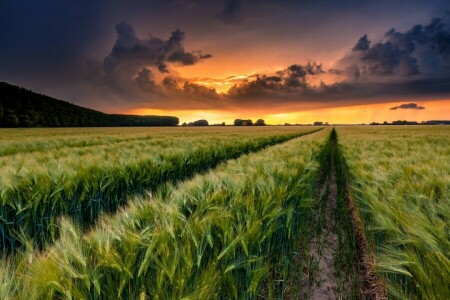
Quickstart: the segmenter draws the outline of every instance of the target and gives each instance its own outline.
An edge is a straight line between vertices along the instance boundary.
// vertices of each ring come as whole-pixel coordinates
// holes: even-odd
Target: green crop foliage
[[[335,269],[339,282],[339,293],[349,298],[361,298],[364,284],[360,275],[355,230],[347,203],[347,191],[359,212],[368,243],[367,250],[377,275],[393,299],[450,299],[450,147],[450,128],[442,126],[354,126],[337,128],[338,148],[333,142],[334,135],[327,129],[301,137],[316,128],[276,127],[252,128],[121,128],[2,130],[0,137],[0,196],[2,200],[0,226],[2,244],[21,245],[19,250],[0,261],[0,299],[233,299],[290,298],[303,294],[303,273],[306,267],[314,271],[307,258],[308,243],[326,221],[323,214],[327,190],[319,196],[318,189],[327,179],[333,166],[337,173],[338,194],[333,212],[339,243],[335,256]]]
[[[198,172],[203,172],[226,160],[282,142],[318,129],[316,128],[273,128],[228,128],[108,128],[32,129],[23,130],[15,129],[0,129],[0,250],[14,252],[18,248],[24,247],[24,240],[31,238],[40,248],[58,237],[58,219],[62,216],[69,216],[84,228],[93,224],[101,211],[112,212],[125,203],[129,195],[155,189],[163,183],[169,181],[173,182],[187,178]]]
[[[350,127],[337,129],[339,142],[348,170],[351,195],[360,212],[363,221],[370,250],[375,256],[375,268],[379,276],[385,279],[389,294],[392,298],[409,299],[450,299],[450,136],[450,127],[440,126],[378,126],[376,127]]]
[[[282,297],[291,266],[290,259],[298,248],[303,232],[309,230],[303,226],[310,213],[320,166],[322,149],[329,135],[329,130],[322,131],[302,137],[271,147],[260,152],[246,155],[222,165],[211,171],[176,185],[166,183],[151,195],[136,198],[114,215],[104,215],[91,231],[84,233],[76,224],[64,217],[60,224],[60,237],[42,253],[26,252],[16,255],[14,261],[5,262],[1,274],[14,274],[2,284],[6,288],[2,293],[6,298],[29,299],[251,299]]]

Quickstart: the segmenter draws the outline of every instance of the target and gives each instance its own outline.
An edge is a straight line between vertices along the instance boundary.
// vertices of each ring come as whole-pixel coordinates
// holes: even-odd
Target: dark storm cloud
[[[446,65],[449,50],[446,48],[449,30],[447,25],[441,20],[433,20],[428,26],[417,25],[405,32],[399,32],[394,29],[387,31],[383,40],[372,44],[367,35],[363,35],[350,50],[349,54],[343,58],[339,67],[325,70],[320,63],[293,64],[272,74],[259,74],[235,85],[226,93],[220,94],[212,88],[191,82],[186,79],[168,76],[159,84],[154,81],[152,71],[141,66],[155,66],[161,72],[166,72],[165,63],[176,62],[183,65],[195,63],[204,56],[210,57],[199,52],[186,52],[182,44],[185,35],[180,31],[175,31],[167,42],[155,37],[145,41],[137,38],[132,28],[123,25],[117,30],[118,38],[110,56],[118,58],[119,62],[125,61],[128,68],[134,60],[141,68],[135,80],[141,91],[155,94],[159,92],[166,105],[175,99],[179,99],[177,108],[214,107],[251,107],[262,104],[266,107],[275,107],[282,105],[317,102],[327,105],[386,102],[400,99],[420,97],[425,100],[434,97],[445,97],[450,95],[450,69]],[[331,84],[311,84],[311,78],[320,79],[323,74],[331,74],[342,77],[341,81]],[[431,55],[441,63],[439,68],[430,68],[431,64],[415,52]]]
[[[115,26],[117,37],[109,55],[100,63],[92,60],[88,60],[88,76],[93,82],[102,81],[115,90],[123,92],[131,92],[132,85],[130,80],[137,74],[136,82],[142,91],[151,92],[159,91],[153,79],[153,75],[150,66],[156,69],[161,73],[169,73],[168,67],[168,63],[172,63],[180,65],[192,65],[203,59],[211,58],[211,54],[202,54],[201,51],[189,52],[185,50],[184,45],[185,33],[178,29],[172,32],[170,37],[167,41],[157,37],[152,36],[142,39],[137,36],[133,27],[126,23],[122,22]]]
[[[154,107],[163,108],[171,108],[175,107],[178,109],[227,109],[224,96],[220,94],[213,88],[211,88],[198,84],[189,81],[181,78],[177,78],[170,76],[166,76],[161,82],[159,87],[164,94],[161,101],[157,101],[153,103]]]
[[[406,98],[417,99],[424,101],[441,97],[446,97],[450,96],[450,78],[434,78],[430,79],[420,79],[409,81],[398,81],[389,83],[364,81],[359,80],[338,82],[333,84],[322,84],[319,86],[312,86],[308,85],[306,88],[288,89],[277,89],[265,88],[251,89],[246,85],[244,89],[238,89],[241,93],[230,93],[225,96],[230,106],[251,108],[257,106],[263,106],[267,108],[274,108],[287,105],[308,104],[318,104],[329,107],[341,105],[384,103],[402,100]],[[253,87],[257,83],[252,83],[249,87]]]
[[[308,76],[316,75],[324,73],[321,64],[308,62],[306,65],[294,64],[289,66],[283,70],[277,71],[275,75],[258,75],[256,79],[244,82],[244,83],[233,86],[228,93],[231,97],[247,97],[267,94],[274,95],[286,93],[291,93],[308,88],[308,84],[307,80]]]
[[[199,57],[201,59],[205,59],[212,58],[212,55],[210,54],[200,54]]]
[[[327,72],[328,73],[330,74],[341,75],[345,74],[345,70],[337,69],[336,69],[330,68],[332,69],[328,69]]]
[[[194,99],[197,98],[209,100],[214,100],[218,98],[219,96],[216,91],[215,89],[206,87],[198,84],[187,82],[185,82],[180,90],[182,94]]]
[[[178,89],[178,85],[176,79],[175,79],[171,77],[165,77],[162,82],[162,86],[166,88],[167,89],[172,90],[176,90]]]
[[[406,50],[389,41],[385,43],[379,43],[368,49],[366,53],[362,56],[361,60],[369,73],[379,75],[392,74],[396,72],[402,75],[411,75],[420,73],[417,63],[417,59],[411,56],[411,51]]]
[[[360,38],[346,59],[351,61],[354,63],[347,67],[347,68],[352,75],[356,77],[362,76],[383,75],[397,74],[404,75],[411,75],[420,73],[416,58],[411,55],[414,50],[414,46],[406,48],[403,43],[390,39],[389,32],[385,35],[389,38],[386,42],[380,42],[376,43],[370,47],[370,42],[366,35]]]
[[[419,106],[415,103],[408,103],[406,104],[401,104],[401,105],[390,108],[390,110],[405,109],[411,109],[422,110],[426,108],[422,106]]]
[[[426,99],[450,97],[450,28],[448,23],[442,19],[434,19],[427,25],[416,25],[404,32],[400,32],[394,29],[387,31],[382,41],[372,43],[367,35],[363,35],[340,62],[339,68],[324,70],[320,64],[310,63],[303,65],[292,65],[281,71],[275,73],[277,80],[273,81],[270,74],[261,74],[255,79],[233,86],[227,96],[237,103],[237,99],[246,99],[248,104],[262,103],[269,105],[309,102],[315,102],[324,104],[341,103],[354,104],[383,102],[409,98],[413,99],[419,97]],[[313,76],[319,77],[324,73],[331,74],[342,77],[340,81],[330,84],[311,85],[309,78]],[[397,107],[401,109],[423,109],[423,107],[410,104]]]
[[[117,39],[110,53],[104,60],[104,68],[107,73],[112,73],[121,65],[127,64],[148,65],[156,66],[162,73],[168,73],[166,62],[178,63],[182,65],[193,65],[201,59],[210,58],[209,54],[204,55],[200,53],[197,55],[193,53],[185,51],[183,44],[185,37],[185,33],[178,29],[173,32],[167,42],[157,37],[151,37],[147,39],[141,39],[137,37],[133,28],[129,25],[125,23],[120,23],[116,25]]]
[[[370,45],[370,40],[369,42],[368,37],[366,33],[365,35],[361,37],[352,49],[354,51],[364,51],[368,50]]]
[[[444,78],[426,78],[410,80],[406,81],[402,80],[387,82],[383,82],[360,80],[338,82],[333,84],[326,85],[324,84],[319,87],[306,90],[302,97],[306,99],[328,103],[335,101],[342,101],[350,103],[368,103],[385,102],[407,98],[413,98],[428,99],[436,97],[446,97],[450,95],[450,77]]]
[[[325,72],[322,69],[322,65],[308,62],[306,65],[301,65],[295,64],[288,67],[285,72],[287,76],[284,82],[284,86],[289,87],[298,87],[307,88],[307,80],[306,82],[307,75],[315,75],[320,74]]]
[[[164,60],[165,59],[170,62],[174,62],[179,63],[183,65],[191,65],[195,64],[198,60],[213,57],[209,54],[203,55],[199,50],[197,55],[193,53],[186,52],[183,46],[183,42],[185,38],[185,33],[178,29],[172,33],[172,35],[167,42],[164,49],[164,53],[161,54],[161,58]]]
[[[427,25],[418,24],[414,26],[409,30],[405,32],[400,32],[393,29],[386,32],[385,36],[385,40],[375,43],[371,43],[367,35],[362,36],[355,45],[350,52],[342,61],[351,75],[357,77],[361,76],[368,77],[379,75],[396,75],[406,77],[410,75],[444,73],[448,75],[450,66],[450,31],[449,24],[442,19],[436,18]]]
[[[281,91],[283,88],[283,78],[276,76],[258,75],[255,80],[247,81],[239,85],[235,85],[227,92],[228,96],[236,98],[242,98],[252,96],[258,96],[266,94],[274,94],[274,92]]]
[[[162,84],[168,96],[173,97],[179,97],[191,99],[202,100],[214,100],[220,97],[218,93],[217,93],[215,89],[206,87],[202,85],[196,84],[188,81],[184,81],[178,82],[178,80],[172,77],[167,77],[163,79]]]
[[[152,71],[147,68],[143,68],[138,74],[135,80],[141,90],[145,92],[156,93],[157,93],[161,92],[159,87],[153,78],[153,76]]]

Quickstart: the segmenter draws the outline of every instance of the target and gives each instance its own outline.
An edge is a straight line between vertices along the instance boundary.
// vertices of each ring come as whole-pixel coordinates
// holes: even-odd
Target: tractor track
[[[374,258],[367,252],[367,242],[362,221],[350,195],[347,174],[345,164],[338,147],[336,130],[332,130],[329,142],[326,146],[326,158],[322,163],[323,174],[316,191],[316,202],[310,228],[312,233],[307,239],[299,253],[303,253],[305,261],[301,263],[302,267],[296,269],[303,274],[299,277],[299,292],[294,296],[289,293],[285,299],[310,299],[314,300],[360,298],[375,300],[382,300],[387,299],[384,285],[375,274],[374,267]]]

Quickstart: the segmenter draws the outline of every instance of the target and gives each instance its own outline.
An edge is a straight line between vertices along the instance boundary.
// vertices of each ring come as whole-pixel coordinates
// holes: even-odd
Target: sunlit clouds
[[[196,84],[202,85],[211,88],[215,89],[219,93],[223,94],[228,92],[234,85],[238,85],[244,82],[256,77],[257,75],[256,73],[248,75],[233,75],[223,78],[189,78],[188,80]]]
[[[447,105],[450,98],[450,19],[448,3],[442,0],[413,0],[408,2],[376,1],[347,1],[323,3],[308,1],[269,0],[225,1],[182,0],[170,1],[155,0],[127,2],[63,4],[55,5],[45,22],[40,21],[50,8],[45,5],[35,5],[29,9],[16,4],[0,12],[0,19],[8,23],[0,52],[0,79],[70,102],[109,113],[165,114],[176,115],[182,120],[190,121],[199,118],[208,118],[213,123],[229,122],[235,118],[266,118],[269,123],[309,123],[321,118],[336,123],[359,123],[407,118],[411,120],[446,119],[445,109],[433,110],[439,103]],[[425,109],[403,109],[402,105],[413,103]]]

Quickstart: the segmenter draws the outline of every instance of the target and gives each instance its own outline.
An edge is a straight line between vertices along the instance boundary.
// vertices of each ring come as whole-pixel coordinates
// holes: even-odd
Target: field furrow
[[[258,153],[246,155],[220,166],[216,169],[175,186],[165,185],[152,195],[136,199],[114,216],[106,216],[86,235],[73,223],[66,219],[62,221],[60,238],[43,253],[26,252],[4,266],[0,274],[10,274],[1,279],[5,287],[3,296],[33,299],[47,298],[122,299],[249,299],[283,297],[291,267],[290,261],[308,228],[304,227],[306,219],[310,215],[323,147],[329,135],[328,129],[278,145]]]
[[[62,130],[43,151],[34,149],[48,138],[46,134],[35,136],[23,133],[29,140],[15,153],[0,157],[1,217],[0,229],[4,251],[12,251],[0,261],[0,298],[13,299],[384,299],[450,299],[448,286],[450,275],[450,163],[450,132],[446,127],[342,126],[334,129],[300,128],[242,128],[160,129],[133,133],[126,130],[116,135],[113,129],[85,129],[88,135],[70,143]],[[19,145],[20,138],[11,138],[11,145]]]
[[[348,175],[350,197],[361,219],[361,226],[367,240],[368,262],[375,268],[376,276],[384,282],[389,298],[400,299],[450,299],[450,265],[450,147],[450,131],[447,126],[421,127],[401,127],[344,127],[337,130],[342,151],[342,165]]]
[[[164,182],[173,182],[187,178],[198,172],[203,172],[226,160],[251,152],[309,133],[315,129],[297,129],[282,130],[242,130],[222,129],[219,136],[217,129],[201,129],[194,131],[170,129],[149,130],[147,134],[155,134],[153,139],[106,144],[102,146],[79,148],[65,147],[38,153],[21,153],[5,158],[0,166],[1,175],[0,180],[0,241],[2,250],[14,252],[17,247],[22,247],[30,241],[40,246],[55,239],[58,234],[57,220],[62,216],[69,216],[84,227],[91,225],[102,211],[112,212],[126,202],[128,196],[134,193],[141,193],[145,190],[154,190]],[[127,131],[131,140],[134,136],[132,131]]]

